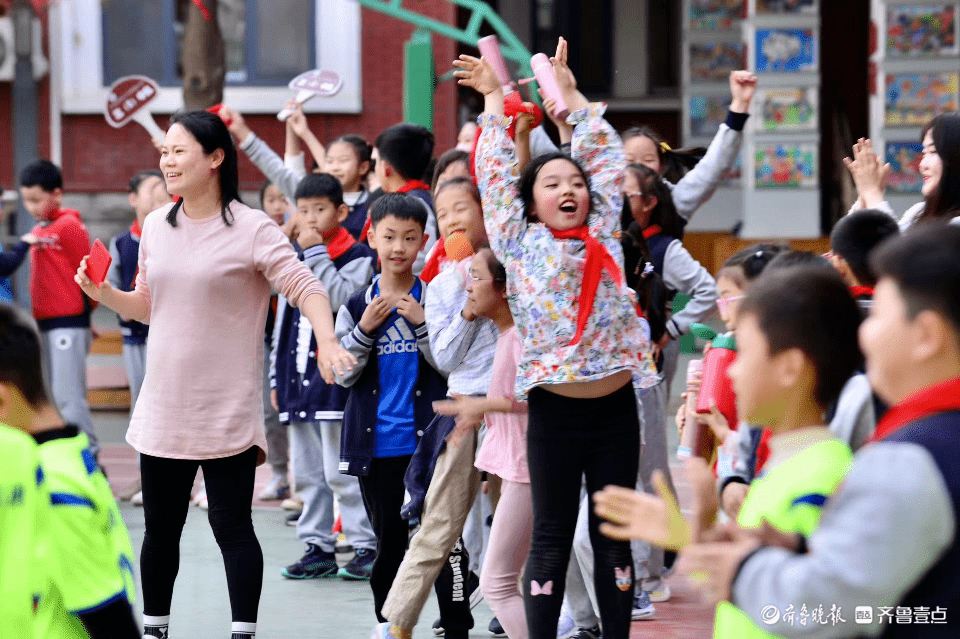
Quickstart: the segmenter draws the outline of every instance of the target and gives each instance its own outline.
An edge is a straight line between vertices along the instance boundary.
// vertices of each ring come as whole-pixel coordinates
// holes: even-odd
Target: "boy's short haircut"
[[[63,185],[62,174],[60,168],[48,160],[43,159],[32,162],[22,169],[19,178],[19,184],[24,187],[39,186],[46,192],[52,192],[57,189],[62,189]]]
[[[327,173],[316,173],[312,174],[308,174],[299,182],[295,192],[295,199],[298,201],[303,198],[328,198],[336,208],[344,203],[342,186],[339,181],[333,176]]]
[[[136,194],[144,181],[151,177],[156,177],[163,180],[163,173],[158,169],[151,169],[137,172],[129,181],[129,193]]]
[[[879,279],[888,278],[894,281],[901,294],[907,309],[908,317],[912,319],[923,310],[931,310],[943,316],[960,337],[960,242],[960,226],[952,224],[933,224],[915,228],[882,244],[871,256],[870,264]]]
[[[460,176],[446,180],[435,188],[433,196],[435,204],[439,195],[443,192],[449,189],[461,189],[467,191],[478,204],[481,204],[481,197],[478,188],[471,178]]]
[[[834,267],[823,255],[812,252],[793,249],[788,249],[774,256],[769,262],[763,272],[765,274],[774,270],[783,269],[801,266],[816,268],[822,268],[831,271],[835,271]]]
[[[427,129],[419,125],[404,123],[389,127],[378,136],[374,145],[378,151],[379,157],[387,162],[406,180],[419,180],[423,178],[431,161],[434,148],[434,135]]]
[[[49,402],[42,375],[40,336],[33,319],[20,309],[12,304],[0,303],[0,383],[6,383],[15,386],[33,408],[38,408]]]
[[[858,345],[858,330],[862,315],[847,286],[836,270],[827,270],[819,266],[798,266],[765,273],[752,284],[740,306],[739,313],[740,318],[750,315],[755,317],[768,343],[771,356],[793,348],[801,349],[813,366],[816,374],[815,397],[818,404],[825,408],[836,401],[849,378],[863,366],[863,357]]]
[[[831,251],[846,262],[859,282],[866,286],[875,286],[876,278],[870,267],[869,257],[874,248],[888,238],[899,234],[899,225],[889,214],[873,209],[867,209],[852,213],[840,219],[834,227],[830,237]]]
[[[426,209],[422,201],[415,197],[406,194],[396,193],[388,193],[377,199],[370,211],[371,226],[376,227],[378,223],[386,217],[391,216],[403,220],[414,220],[425,231],[428,217]]]

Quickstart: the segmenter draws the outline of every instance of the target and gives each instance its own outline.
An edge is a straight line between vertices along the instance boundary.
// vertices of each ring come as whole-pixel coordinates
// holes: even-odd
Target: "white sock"
[[[232,622],[232,632],[231,639],[255,639],[256,623],[236,622]]]
[[[168,629],[170,616],[152,616],[144,615],[144,634],[148,637],[156,637],[160,639],[168,639]]]

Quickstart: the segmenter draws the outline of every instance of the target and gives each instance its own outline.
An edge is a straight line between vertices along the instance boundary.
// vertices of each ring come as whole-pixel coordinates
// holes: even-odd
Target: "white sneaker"
[[[660,581],[657,587],[648,591],[648,594],[651,602],[656,603],[661,603],[669,601],[671,597],[671,591],[669,585],[662,581]]]
[[[290,487],[286,477],[279,475],[274,475],[270,482],[260,494],[259,499],[263,501],[278,501],[286,499],[290,494]]]
[[[654,617],[656,611],[647,593],[643,590],[639,590],[637,595],[634,596],[633,607],[631,615],[632,620],[650,619]]]
[[[292,496],[283,500],[281,504],[281,509],[289,511],[303,511],[303,501],[296,495],[292,495]]]
[[[133,506],[143,506],[143,495],[142,490],[137,492],[131,496],[130,501]]]
[[[208,504],[207,495],[205,489],[202,489],[195,495],[191,501],[191,504],[199,507],[204,510],[208,510]]]

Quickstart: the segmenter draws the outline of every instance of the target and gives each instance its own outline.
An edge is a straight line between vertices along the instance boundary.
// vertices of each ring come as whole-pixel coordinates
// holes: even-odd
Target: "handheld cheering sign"
[[[301,74],[294,78],[288,85],[290,89],[297,92],[295,100],[302,104],[316,96],[330,97],[335,95],[341,90],[343,82],[339,75],[335,72],[316,69]],[[285,108],[276,117],[281,121],[286,121],[293,111]]]
[[[506,65],[505,59],[502,54],[499,41],[496,35],[491,35],[480,39],[477,44],[481,54],[492,66],[502,87],[505,96],[516,90],[512,87],[512,80]]]
[[[538,53],[531,57],[531,66],[537,82],[547,98],[553,98],[556,103],[554,111],[554,116],[565,120],[569,113],[567,106],[563,98],[549,58],[544,53]]]
[[[87,257],[86,273],[95,286],[99,286],[106,277],[112,258],[102,241],[98,239],[94,242],[88,258]]]
[[[165,133],[157,124],[147,106],[160,94],[157,84],[152,80],[144,76],[125,76],[117,80],[110,88],[104,114],[108,123],[115,128],[121,128],[131,121],[135,121],[144,127],[151,137],[165,140]]]

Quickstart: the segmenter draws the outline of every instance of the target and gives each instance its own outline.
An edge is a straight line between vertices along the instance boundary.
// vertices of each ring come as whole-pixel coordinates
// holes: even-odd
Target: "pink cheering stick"
[[[538,53],[531,57],[531,66],[536,80],[540,87],[543,91],[546,98],[555,100],[554,116],[563,120],[567,118],[569,114],[568,108],[563,98],[549,58],[544,53]]]
[[[496,35],[491,35],[480,39],[477,44],[481,54],[492,66],[501,84],[505,96],[516,90],[514,86],[504,58],[502,54],[499,41]]]

